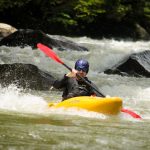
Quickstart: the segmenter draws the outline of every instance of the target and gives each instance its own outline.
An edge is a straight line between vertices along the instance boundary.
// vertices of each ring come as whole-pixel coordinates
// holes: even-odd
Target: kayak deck
[[[122,108],[122,99],[118,97],[108,97],[104,98],[98,97],[85,96],[81,96],[79,97],[74,97],[58,103],[49,103],[48,106],[54,108],[70,108],[85,109],[89,111],[92,111],[109,115],[114,115],[119,114]]]

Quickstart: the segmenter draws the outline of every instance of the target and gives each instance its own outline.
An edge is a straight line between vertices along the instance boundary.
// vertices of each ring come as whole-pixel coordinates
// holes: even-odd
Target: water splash
[[[23,90],[18,88],[14,85],[10,85],[10,86],[4,88],[0,87],[0,109],[3,110],[13,111],[17,112],[26,113],[35,113],[37,114],[42,113],[45,108],[47,108],[47,104],[42,97],[35,96],[28,93],[25,93],[21,91]]]

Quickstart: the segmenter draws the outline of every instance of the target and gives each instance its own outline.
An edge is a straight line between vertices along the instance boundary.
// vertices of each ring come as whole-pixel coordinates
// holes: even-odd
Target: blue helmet
[[[89,65],[88,61],[87,61],[83,59],[80,59],[76,61],[75,65],[75,69],[79,71],[81,70],[87,73],[88,73],[89,69]]]

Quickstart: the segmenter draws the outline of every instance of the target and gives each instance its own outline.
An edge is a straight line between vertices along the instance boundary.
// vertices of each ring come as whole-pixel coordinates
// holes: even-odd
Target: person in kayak
[[[73,71],[69,73],[64,75],[64,76],[61,80],[57,80],[53,83],[53,87],[57,89],[63,89],[62,100],[62,101],[67,99],[70,98],[80,96],[89,96],[93,95],[95,96],[99,96],[101,97],[100,93],[98,93],[90,86],[84,82],[81,78],[81,77],[83,78],[98,90],[98,89],[95,84],[94,84],[85,76],[88,74],[89,68],[89,62],[87,60],[83,59],[80,59],[76,61],[74,69],[71,70]]]

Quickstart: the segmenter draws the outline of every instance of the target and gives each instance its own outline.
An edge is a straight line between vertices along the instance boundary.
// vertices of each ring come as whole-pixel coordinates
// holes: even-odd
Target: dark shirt
[[[94,95],[98,95],[97,94],[93,89],[91,86],[87,85],[84,81],[80,80],[77,80],[74,78],[67,77],[65,74],[64,77],[60,80],[56,80],[53,85],[54,88],[59,89],[63,89],[63,93],[62,97],[64,101],[65,99],[78,96],[90,96],[94,94]],[[85,79],[93,86],[98,89],[91,81],[89,81],[87,77],[83,78]]]

